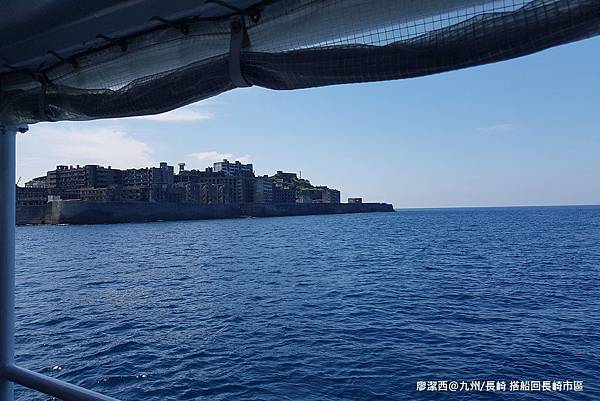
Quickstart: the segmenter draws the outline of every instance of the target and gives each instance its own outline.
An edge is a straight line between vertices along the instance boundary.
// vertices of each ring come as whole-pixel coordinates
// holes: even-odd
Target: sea
[[[419,209],[383,213],[77,226],[34,226],[17,228],[16,315],[16,360],[21,366],[127,401],[231,400],[300,401],[373,400],[600,400],[600,207],[583,207],[558,207]],[[17,401],[52,399],[17,385]]]

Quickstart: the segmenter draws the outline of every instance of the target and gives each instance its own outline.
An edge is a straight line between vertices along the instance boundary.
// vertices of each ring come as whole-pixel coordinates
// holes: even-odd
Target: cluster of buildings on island
[[[296,174],[279,171],[273,176],[256,176],[252,164],[222,160],[203,170],[185,170],[185,163],[179,163],[177,175],[174,168],[163,161],[158,167],[122,170],[97,165],[71,166],[62,165],[42,176],[27,182],[24,187],[17,187],[17,206],[26,206],[42,205],[50,201],[65,200],[76,200],[102,202],[165,202],[211,204],[228,203],[340,203],[340,191],[323,186],[313,186],[308,180],[300,178]],[[361,198],[349,198],[350,203],[362,202]]]

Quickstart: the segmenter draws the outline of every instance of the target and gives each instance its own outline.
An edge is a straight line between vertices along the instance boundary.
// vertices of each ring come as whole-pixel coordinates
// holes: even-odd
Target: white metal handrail
[[[6,379],[29,388],[60,399],[64,401],[118,401],[117,399],[103,395],[93,391],[74,385],[13,365],[4,368],[0,374]]]
[[[27,126],[5,126],[0,124],[0,401],[14,401],[14,382],[29,388],[66,401],[119,401],[113,398],[19,367],[14,364],[15,284],[15,236],[16,214],[16,187],[15,183],[16,169],[16,149],[15,144],[17,132],[27,132]]]

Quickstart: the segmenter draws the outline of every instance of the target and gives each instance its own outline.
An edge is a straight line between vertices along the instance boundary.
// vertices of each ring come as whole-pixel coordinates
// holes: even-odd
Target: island
[[[163,161],[156,167],[121,169],[96,165],[71,166],[61,165],[41,176],[28,181],[23,187],[17,186],[17,216],[16,221],[18,225],[41,224],[93,224],[254,217],[265,217],[376,212],[394,212],[393,205],[386,203],[365,203],[358,197],[349,198],[347,203],[340,202],[340,191],[326,186],[316,186],[296,173],[278,171],[273,175],[255,176],[253,164],[237,161],[222,160],[203,170],[186,170],[185,163],[179,163],[176,175],[174,167]]]

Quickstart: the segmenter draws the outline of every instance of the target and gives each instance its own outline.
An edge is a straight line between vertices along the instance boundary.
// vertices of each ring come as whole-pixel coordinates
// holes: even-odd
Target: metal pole
[[[119,401],[117,399],[61,381],[57,379],[48,377],[14,365],[7,368],[6,373],[7,378],[15,382],[28,388],[33,389],[64,401]]]
[[[15,270],[15,236],[16,214],[16,132],[27,132],[27,126],[6,127],[0,124],[0,401],[14,401],[14,382],[62,399],[66,401],[119,401],[113,398],[73,385],[15,366],[14,361],[14,328],[15,318],[14,314]]]
[[[16,198],[15,171],[16,153],[15,144],[17,128],[0,126],[0,369],[4,371],[14,364],[14,323],[15,259],[15,225],[16,221],[15,208]],[[14,386],[3,374],[0,378],[0,401],[14,401]]]

